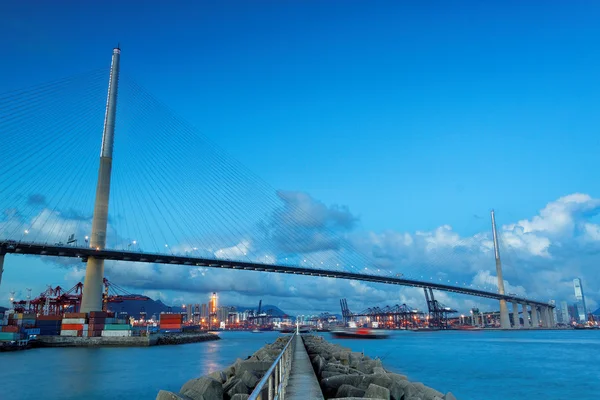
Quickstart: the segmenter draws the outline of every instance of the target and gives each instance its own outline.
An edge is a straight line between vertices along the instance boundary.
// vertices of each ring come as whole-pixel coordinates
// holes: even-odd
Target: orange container
[[[14,333],[18,333],[19,331],[19,327],[15,325],[10,325],[6,326],[2,326],[2,332]]]
[[[83,324],[62,324],[62,330],[73,330],[82,331],[83,329]]]
[[[169,324],[161,323],[159,326],[160,329],[181,329],[182,325],[180,324]]]

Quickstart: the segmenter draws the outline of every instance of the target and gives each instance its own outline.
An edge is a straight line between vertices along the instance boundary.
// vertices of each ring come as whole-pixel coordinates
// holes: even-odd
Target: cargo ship
[[[390,335],[386,332],[382,331],[378,331],[368,328],[342,328],[344,329],[332,330],[331,332],[332,336],[336,338],[342,338],[365,339],[385,339]]]

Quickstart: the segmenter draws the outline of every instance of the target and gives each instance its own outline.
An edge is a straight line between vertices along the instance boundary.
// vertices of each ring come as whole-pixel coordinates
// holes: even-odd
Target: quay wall
[[[325,399],[357,399],[364,398],[394,400],[456,400],[455,396],[450,393],[444,394],[421,383],[408,381],[406,376],[388,371],[383,366],[381,360],[373,359],[359,352],[353,352],[351,349],[327,342],[322,336],[303,335],[304,344],[318,379]]]
[[[111,337],[80,337],[58,336],[38,336],[37,341],[39,347],[97,347],[102,346],[125,347],[144,347],[158,345],[182,344],[221,339],[218,335],[207,333],[182,333],[180,334],[159,334],[147,336]]]
[[[192,379],[185,383],[177,393],[163,390],[158,393],[156,400],[246,400],[267,371],[281,352],[290,339],[290,334],[278,338],[274,343],[266,345],[244,360],[238,359],[231,365],[223,370],[214,371],[207,375],[198,378]]]

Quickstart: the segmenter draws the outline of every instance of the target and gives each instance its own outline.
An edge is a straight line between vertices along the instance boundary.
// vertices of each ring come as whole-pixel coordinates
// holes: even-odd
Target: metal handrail
[[[262,378],[258,383],[253,391],[247,400],[284,400],[284,384],[288,377],[287,375],[291,370],[291,365],[297,334],[295,331],[286,345]]]

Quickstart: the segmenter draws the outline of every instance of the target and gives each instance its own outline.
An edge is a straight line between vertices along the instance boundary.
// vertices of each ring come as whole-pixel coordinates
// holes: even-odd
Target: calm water
[[[573,398],[580,400],[598,399],[600,376],[600,331],[540,331],[536,332],[434,332],[430,333],[396,332],[390,340],[369,341],[333,339],[325,333],[327,339],[383,359],[385,367],[407,375],[411,380],[420,381],[441,391],[451,391],[461,400],[515,400],[539,398],[546,400]],[[256,334],[237,332],[225,332],[220,334],[224,340],[194,344],[145,348],[56,349],[35,349],[22,352],[0,353],[0,398],[25,399],[153,399],[160,388],[177,391],[187,380],[230,365],[237,357],[244,358],[267,342],[271,342],[279,335],[275,333]]]

